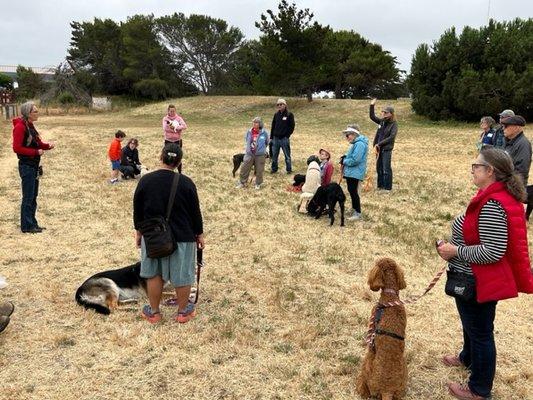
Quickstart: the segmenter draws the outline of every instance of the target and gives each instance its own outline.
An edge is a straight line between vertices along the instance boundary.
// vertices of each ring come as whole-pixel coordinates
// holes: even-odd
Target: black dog
[[[526,220],[529,221],[529,218],[533,210],[533,185],[529,185],[526,189],[527,189],[527,198],[526,202],[527,206],[526,211]]]
[[[306,179],[306,176],[302,174],[297,174],[295,175],[294,176],[294,181],[292,185],[296,187],[296,186],[300,186],[304,184]]]
[[[234,155],[233,156],[232,161],[233,159],[233,169],[232,174],[234,178],[235,176],[237,171],[243,162],[245,154],[243,153],[238,153]],[[265,158],[269,158],[269,154],[265,154]]]
[[[309,202],[307,206],[308,215],[314,216],[317,220],[323,214],[327,205],[328,208],[328,213],[330,220],[330,226],[332,226],[334,222],[334,213],[336,204],[338,201],[341,212],[341,222],[340,226],[345,226],[344,221],[345,203],[346,197],[341,187],[338,183],[331,183],[327,185],[319,187],[313,197]]]
[[[78,289],[75,296],[77,303],[88,309],[93,309],[98,313],[107,315],[120,303],[136,301],[142,296],[146,296],[146,279],[139,276],[141,265],[138,261],[137,263],[123,268],[101,272],[94,275],[87,279]]]

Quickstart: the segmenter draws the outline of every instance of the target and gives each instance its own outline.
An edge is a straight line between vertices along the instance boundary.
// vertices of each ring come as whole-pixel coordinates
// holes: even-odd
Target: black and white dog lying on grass
[[[341,186],[337,183],[329,183],[328,185],[319,187],[313,197],[309,202],[307,206],[308,215],[314,216],[318,220],[323,213],[327,205],[328,208],[328,213],[330,220],[330,226],[332,226],[334,222],[335,205],[338,203],[341,211],[341,221],[340,226],[345,226],[344,221],[345,205],[346,197]]]
[[[89,278],[77,289],[75,297],[77,303],[88,309],[92,309],[101,314],[107,315],[121,303],[132,302],[136,302],[140,298],[146,296],[146,279],[140,276],[141,262],[137,263],[118,269],[101,272],[94,275]]]

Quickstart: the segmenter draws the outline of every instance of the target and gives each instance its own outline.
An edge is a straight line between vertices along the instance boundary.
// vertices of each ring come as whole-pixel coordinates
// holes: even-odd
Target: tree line
[[[508,22],[496,22],[491,20],[488,25],[477,29],[465,27],[459,36],[453,27],[447,31],[431,47],[424,43],[418,47],[412,59],[411,70],[407,83],[413,98],[412,107],[417,114],[428,116],[432,119],[446,119],[479,120],[481,116],[495,116],[505,109],[512,109],[530,121],[533,116],[533,18],[525,20],[519,19]]]
[[[239,28],[230,26],[224,20],[203,15],[177,13],[157,18],[152,15],[135,15],[120,23],[107,19],[95,19],[91,22],[71,22],[72,34],[67,59],[74,70],[78,82],[90,92],[127,95],[157,99],[190,95],[199,91],[205,94],[266,94],[305,95],[310,99],[313,92],[322,90],[335,91],[337,98],[353,98],[369,96],[396,97],[405,92],[396,58],[377,44],[372,43],[353,31],[336,31],[315,21],[309,9],[299,10],[295,4],[282,0],[275,11],[267,10],[255,25],[262,32],[259,40],[246,40]]]

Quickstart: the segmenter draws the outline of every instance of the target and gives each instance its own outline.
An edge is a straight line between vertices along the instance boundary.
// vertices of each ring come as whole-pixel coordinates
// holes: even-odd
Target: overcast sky
[[[223,1],[207,0],[75,0],[26,0],[22,1],[9,1],[9,7],[4,7],[0,16],[0,65],[19,65],[40,67],[57,65],[67,54],[71,32],[69,22],[74,21],[91,21],[95,18],[110,18],[116,21],[122,21],[134,14],[152,14],[159,16],[176,12],[204,14],[226,20],[229,24],[240,28],[248,39],[258,38],[260,31],[253,25],[267,9],[277,10],[278,0],[227,0]],[[510,20],[517,17],[528,18],[533,17],[533,0],[374,0],[332,0],[328,1],[310,0],[297,0],[297,8],[308,8],[315,14],[315,20],[334,29],[354,30],[373,42],[377,43],[397,57],[401,69],[409,71],[412,55],[420,43],[432,43],[447,29],[454,25],[459,32],[465,25],[476,27],[486,25],[488,16],[499,21]],[[9,0],[0,0],[0,5],[5,5]]]

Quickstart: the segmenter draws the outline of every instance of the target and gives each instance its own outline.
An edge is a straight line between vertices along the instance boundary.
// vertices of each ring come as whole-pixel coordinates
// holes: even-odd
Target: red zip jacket
[[[116,161],[121,159],[121,143],[116,137],[111,143],[108,150],[108,156],[111,161]]]
[[[463,227],[463,234],[466,245],[476,245],[480,244],[478,225],[479,215],[482,207],[491,199],[498,201],[502,206],[507,214],[508,232],[508,241],[506,253],[499,261],[489,264],[471,264],[476,282],[477,299],[479,303],[517,297],[519,292],[533,294],[533,274],[531,270],[528,247],[527,231],[523,204],[517,200],[507,191],[504,182],[495,182],[484,190],[478,192],[476,196],[472,199],[466,211]]]
[[[50,145],[40,139],[39,135],[36,135],[35,140],[32,146],[30,147],[31,144],[25,143],[25,140],[27,140],[27,136],[26,127],[22,118],[14,118],[12,122],[14,127],[13,130],[13,141],[12,146],[13,150],[16,154],[20,156],[33,157],[39,157],[38,149],[46,150],[50,149]],[[31,122],[28,122],[28,126],[36,132],[37,132],[34,126]]]

